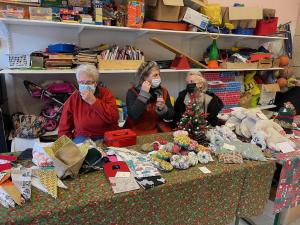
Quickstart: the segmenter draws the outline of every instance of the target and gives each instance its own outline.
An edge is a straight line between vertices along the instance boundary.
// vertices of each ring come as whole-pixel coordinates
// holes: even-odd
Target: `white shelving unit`
[[[103,43],[112,44],[123,46],[130,44],[143,50],[145,55],[145,60],[169,60],[174,59],[175,55],[167,50],[150,41],[150,37],[157,37],[170,44],[196,59],[202,58],[206,49],[211,43],[210,34],[206,32],[199,32],[177,31],[137,28],[118,27],[84,24],[78,24],[48,21],[40,21],[24,19],[14,19],[0,18],[0,35],[1,39],[0,54],[0,68],[3,68],[0,73],[5,75],[9,101],[9,108],[11,112],[22,111],[26,113],[35,113],[43,103],[39,100],[31,98],[28,94],[24,94],[25,90],[23,83],[24,79],[30,80],[37,83],[41,83],[46,80],[61,79],[71,81],[75,81],[74,70],[42,70],[22,69],[18,70],[4,69],[3,64],[5,54],[29,54],[34,51],[44,50],[49,44],[58,43],[73,43],[81,47],[87,48],[97,46]],[[281,68],[259,69],[205,69],[198,68],[185,70],[162,69],[163,85],[167,87],[171,95],[175,97],[185,87],[184,74],[189,71],[212,72],[235,71],[233,72],[246,71],[270,71],[281,70]],[[276,41],[281,42],[286,38],[282,36],[267,36],[224,34],[220,34],[218,41],[218,47],[221,49],[227,49],[233,46],[256,48],[264,43]],[[107,70],[103,71],[98,71],[102,74],[101,79],[108,87],[116,97],[125,100],[126,92],[130,86],[135,70]]]
[[[191,71],[210,72],[227,72],[231,71],[235,72],[250,71],[270,71],[283,70],[283,68],[278,68],[258,69],[199,69],[195,68],[197,69],[186,69],[182,70],[168,69],[160,69],[161,73],[172,73],[187,72]],[[0,71],[0,74],[10,74],[14,75],[27,74],[74,74],[76,70],[38,70],[22,69],[24,70],[18,69],[12,69],[10,70],[4,70]],[[99,73],[104,74],[131,74],[136,72],[136,70],[99,70]]]
[[[92,30],[107,31],[114,32],[118,31],[125,32],[131,32],[139,36],[149,33],[150,34],[159,34],[178,35],[182,35],[187,38],[204,37],[208,37],[209,32],[195,32],[183,31],[161,30],[155,29],[137,28],[119,27],[99,25],[84,24],[76,23],[55,22],[53,21],[43,21],[23,19],[8,19],[2,18],[0,21],[1,22],[7,25],[35,26],[51,27],[58,28],[69,28],[78,29],[79,33],[85,30]],[[275,36],[266,36],[248,35],[226,34],[220,34],[220,37],[224,38],[253,39],[259,39],[267,41],[279,40],[286,39],[285,37]]]

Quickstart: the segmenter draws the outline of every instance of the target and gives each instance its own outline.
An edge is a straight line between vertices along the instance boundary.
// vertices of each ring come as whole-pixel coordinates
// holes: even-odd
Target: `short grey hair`
[[[135,87],[137,87],[143,83],[145,79],[145,77],[148,77],[153,69],[157,69],[158,70],[160,69],[158,65],[155,61],[151,61],[149,62],[145,62],[141,64],[136,73],[134,77],[134,83]]]
[[[188,72],[186,77],[191,76],[197,76],[197,79],[198,81],[203,83],[203,90],[201,91],[206,92],[208,88],[208,83],[206,79],[205,79],[200,71],[191,71],[189,72]]]
[[[83,64],[79,66],[78,66],[76,70],[76,79],[79,80],[81,75],[81,74],[85,73],[91,76],[91,78],[92,76],[95,82],[96,80],[96,83],[99,79],[99,72],[95,66],[93,65],[87,64]]]

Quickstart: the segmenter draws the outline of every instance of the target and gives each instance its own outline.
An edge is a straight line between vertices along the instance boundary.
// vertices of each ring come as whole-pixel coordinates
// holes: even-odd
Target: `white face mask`
[[[161,78],[155,78],[157,79],[152,79],[151,84],[152,88],[157,88],[161,83]]]

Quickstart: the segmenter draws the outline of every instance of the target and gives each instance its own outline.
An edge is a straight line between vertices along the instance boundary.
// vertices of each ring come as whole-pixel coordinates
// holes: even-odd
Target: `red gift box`
[[[255,30],[255,34],[258,35],[266,36],[269,35],[276,33],[277,29],[278,19],[278,17],[274,17],[274,18],[259,20],[257,23],[257,25]]]
[[[124,147],[134,145],[136,144],[136,133],[129,129],[121,129],[123,130],[118,130],[107,132],[104,133],[104,144],[108,145],[106,146],[120,147]]]

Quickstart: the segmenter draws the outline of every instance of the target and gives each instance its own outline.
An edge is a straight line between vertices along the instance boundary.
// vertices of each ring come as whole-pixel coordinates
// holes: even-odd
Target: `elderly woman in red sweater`
[[[60,136],[65,135],[73,139],[74,143],[79,143],[83,142],[87,139],[90,138],[95,141],[103,138],[104,132],[116,129],[118,120],[118,111],[115,98],[108,89],[97,85],[99,74],[95,66],[89,65],[82,65],[77,68],[76,76],[79,87],[79,91],[74,92],[65,103],[60,121],[58,135]]]

